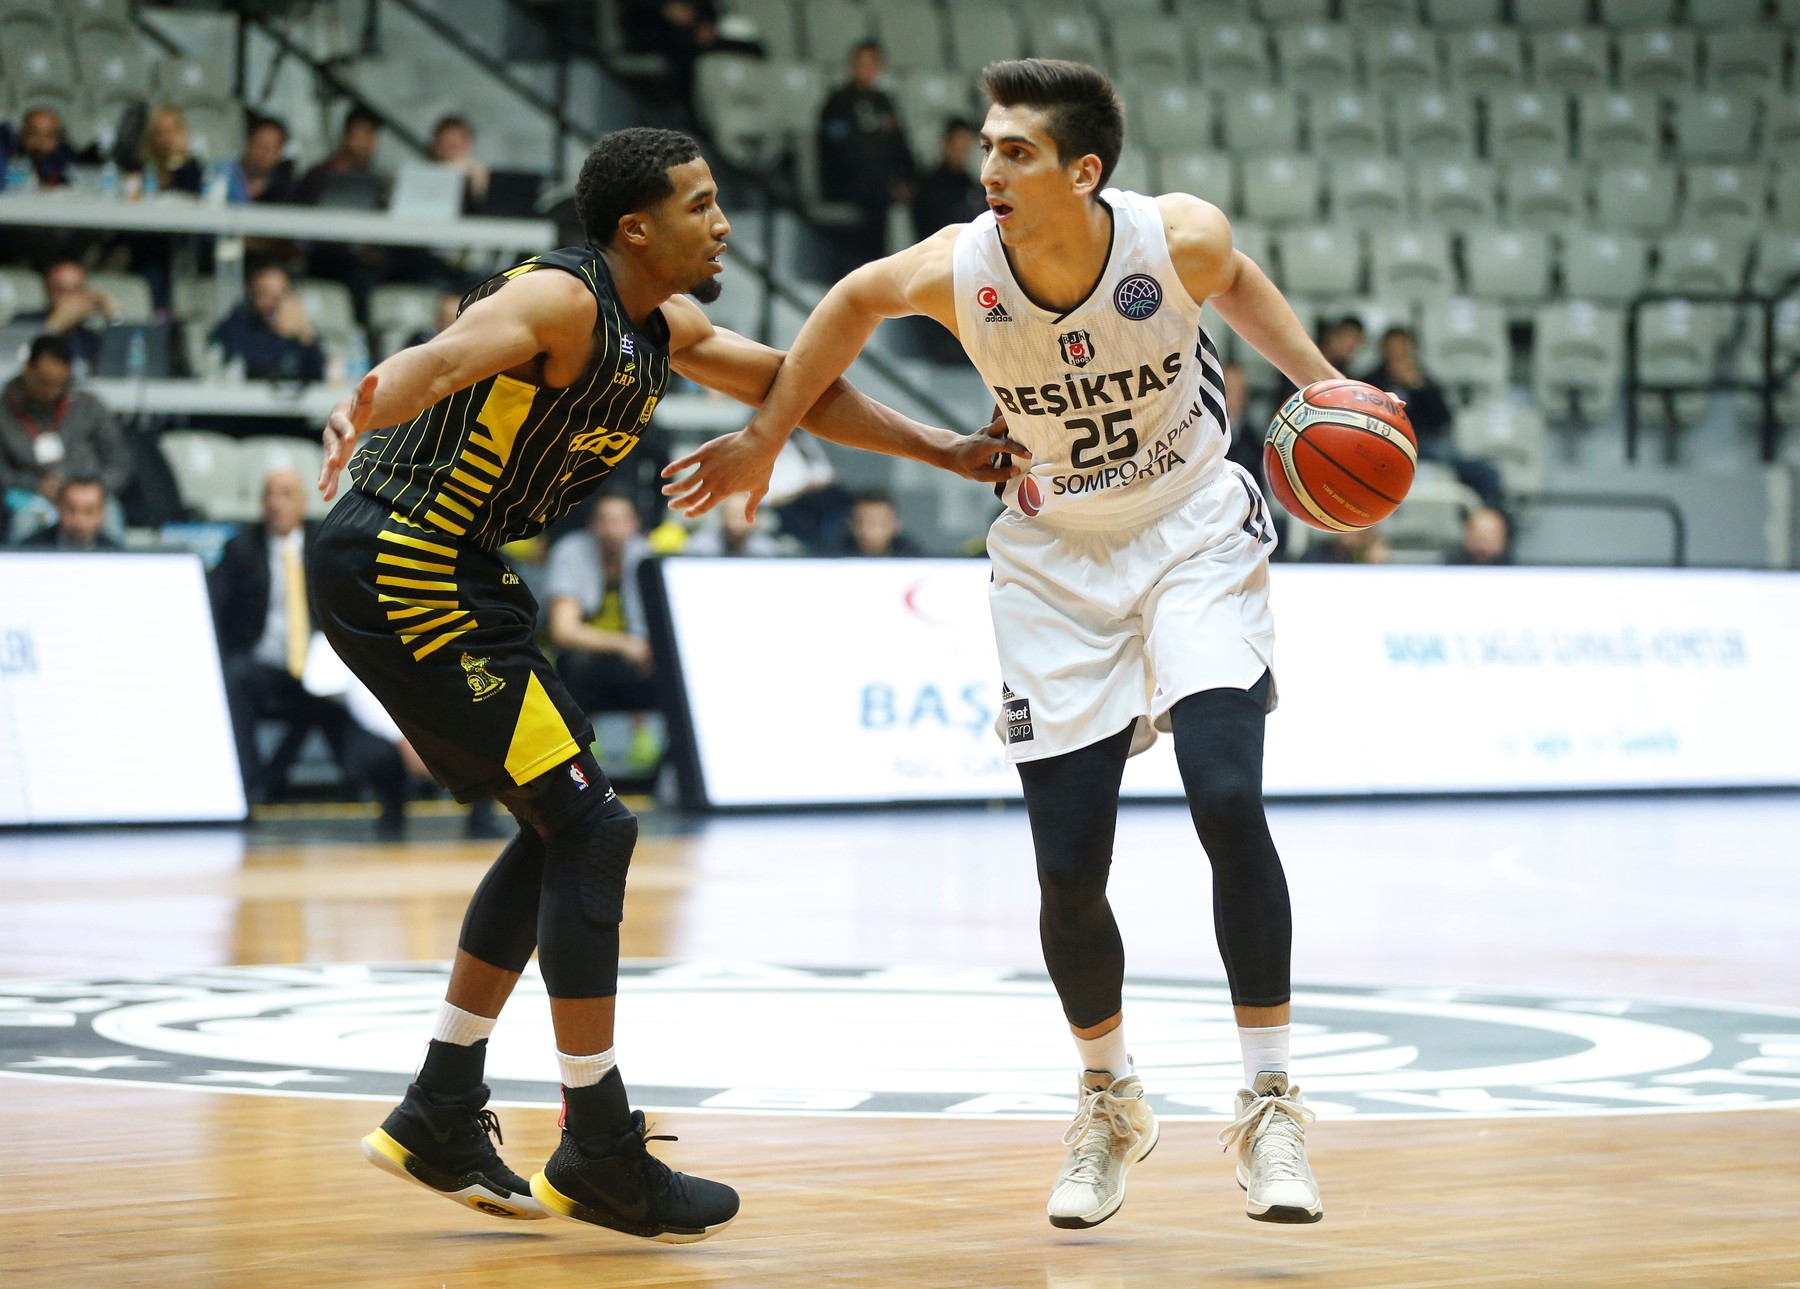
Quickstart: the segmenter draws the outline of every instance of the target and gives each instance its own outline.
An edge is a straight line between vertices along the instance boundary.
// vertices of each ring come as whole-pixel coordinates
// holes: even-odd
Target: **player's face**
[[[722,259],[730,226],[717,202],[717,187],[706,161],[698,158],[668,171],[675,192],[658,207],[654,215],[657,226],[656,251],[658,266],[668,279],[680,284],[679,288],[705,304],[718,299],[721,289]]]
[[[996,105],[990,108],[979,138],[984,158],[980,175],[990,209],[995,213],[1003,243],[1017,244],[1051,219],[1065,218],[1097,188],[1099,170],[1097,158],[1061,159],[1046,127],[1047,114],[1040,108]]]

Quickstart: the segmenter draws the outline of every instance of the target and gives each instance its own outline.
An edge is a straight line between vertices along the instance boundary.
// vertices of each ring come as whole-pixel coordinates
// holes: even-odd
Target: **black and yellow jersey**
[[[668,327],[659,309],[640,328],[633,325],[621,304],[600,252],[577,246],[538,256],[482,282],[463,299],[463,309],[524,273],[548,269],[564,270],[584,280],[598,305],[593,358],[584,374],[564,389],[539,386],[502,374],[485,379],[434,404],[409,422],[373,431],[348,465],[355,489],[384,501],[398,514],[486,550],[535,534],[586,498],[638,443],[665,388],[669,374]]]

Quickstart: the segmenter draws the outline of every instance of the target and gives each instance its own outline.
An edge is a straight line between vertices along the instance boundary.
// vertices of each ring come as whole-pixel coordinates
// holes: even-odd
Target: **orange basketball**
[[[1397,508],[1412,485],[1418,456],[1416,438],[1402,404],[1389,394],[1359,381],[1341,379],[1315,382],[1293,394],[1276,413],[1265,444],[1265,472],[1273,493],[1287,511],[1308,525],[1329,532],[1359,531],[1380,522]]]

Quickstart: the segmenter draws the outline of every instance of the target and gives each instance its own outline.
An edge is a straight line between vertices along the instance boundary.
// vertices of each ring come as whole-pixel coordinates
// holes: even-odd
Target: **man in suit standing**
[[[325,736],[340,766],[347,765],[345,749],[349,718],[344,706],[308,692],[301,683],[315,619],[304,575],[304,550],[309,534],[303,521],[306,499],[303,482],[292,470],[272,470],[263,487],[263,522],[245,525],[227,544],[209,582],[229,705],[247,794],[252,802],[268,801],[277,785],[269,782],[271,768],[257,755],[255,724],[263,717],[280,718],[289,724],[289,745],[295,750],[308,729],[317,726]]]

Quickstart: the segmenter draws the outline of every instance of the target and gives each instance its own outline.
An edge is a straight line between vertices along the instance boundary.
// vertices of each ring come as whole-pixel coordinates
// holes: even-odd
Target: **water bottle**
[[[126,357],[126,373],[128,378],[134,381],[141,381],[146,377],[148,365],[147,347],[144,332],[141,327],[134,327],[129,338]]]
[[[107,161],[100,174],[98,189],[101,199],[110,202],[120,200],[120,176],[118,166],[113,161]]]
[[[366,339],[359,327],[352,335],[346,351],[345,374],[348,384],[353,387],[359,384],[369,371],[371,366],[369,351]]]
[[[221,162],[213,165],[209,170],[204,189],[204,199],[209,206],[222,207],[228,204],[230,187],[229,164]]]
[[[159,189],[159,178],[155,166],[146,166],[143,171],[140,193],[144,199],[154,198],[157,194]]]
[[[7,167],[5,178],[5,192],[14,195],[25,195],[31,192],[35,186],[35,174],[28,158],[21,156],[14,156]]]

